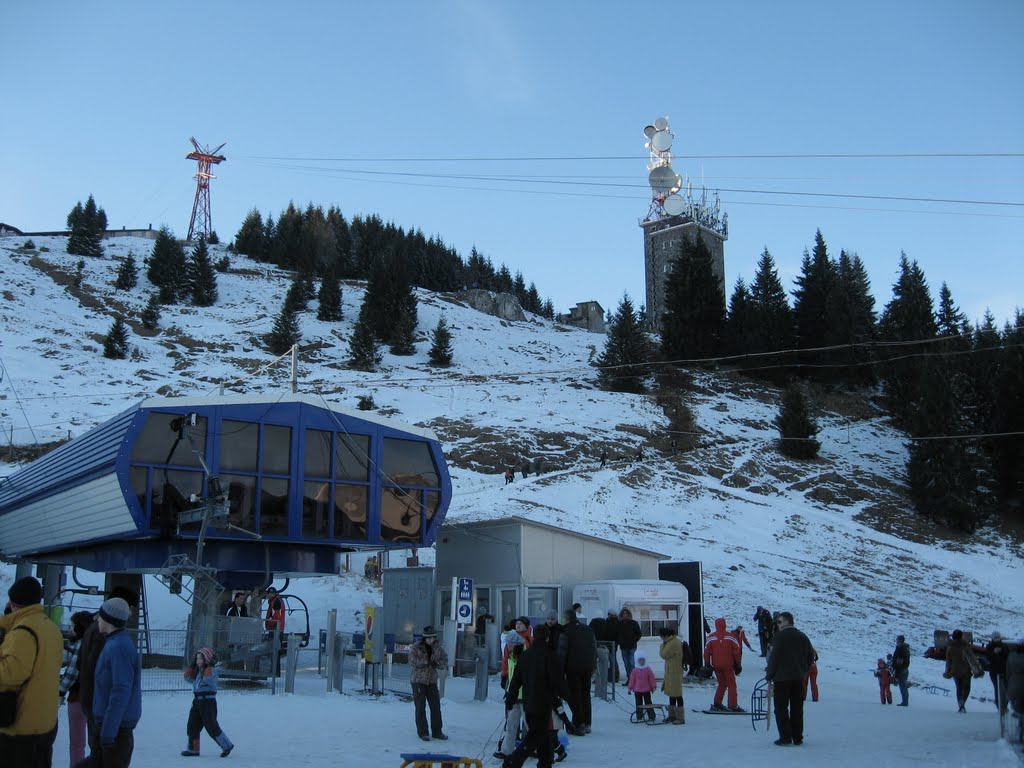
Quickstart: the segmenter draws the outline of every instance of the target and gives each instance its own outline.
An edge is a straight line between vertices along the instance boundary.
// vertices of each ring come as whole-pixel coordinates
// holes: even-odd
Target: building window
[[[365,435],[355,435],[347,433],[336,433],[335,448],[335,481],[341,481],[368,482],[369,452],[369,437]]]
[[[335,484],[334,525],[334,538],[339,539],[365,541],[368,537],[367,519],[368,515],[368,486],[363,486],[344,484]]]
[[[331,445],[332,433],[327,431],[307,429],[305,433],[304,474],[307,479],[311,477],[329,479],[331,471]]]
[[[269,477],[265,476],[261,479],[260,488],[259,513],[259,532],[265,536],[287,536],[289,532],[288,502],[289,488],[289,479],[283,478]]]
[[[383,487],[381,494],[381,538],[386,541],[406,541],[412,543],[420,541],[422,537],[423,521],[423,494],[421,490],[390,487]]]
[[[549,610],[558,610],[558,587],[529,587],[527,591],[527,615],[535,619],[537,623],[543,623]]]
[[[290,471],[291,443],[291,426],[263,425],[263,434],[262,472],[266,473],[288,475]]]
[[[205,452],[207,432],[207,418],[199,417],[195,426],[182,426],[181,429],[187,429],[191,440],[179,430],[179,421],[184,418],[183,414],[172,413],[150,412],[143,427],[132,448],[131,463],[198,468],[202,465],[192,446],[201,452]]]
[[[330,534],[330,517],[332,502],[331,486],[330,482],[313,481],[315,482],[305,481],[303,487],[301,535],[308,538],[328,538]]]
[[[381,502],[381,537],[383,541],[416,543],[422,541],[427,522],[433,518],[439,504],[439,476],[428,442],[421,441],[387,438],[383,442],[383,454],[382,467],[384,475]]]
[[[228,471],[251,472],[255,473],[258,469],[257,461],[258,451],[259,423],[228,420],[221,421],[219,469],[222,472]]]
[[[227,490],[229,505],[229,523],[250,532],[256,531],[257,493],[258,476],[252,475],[221,474],[220,479],[223,488]]]
[[[677,606],[670,604],[655,606],[635,606],[627,604],[623,607],[630,612],[639,625],[644,637],[657,637],[662,627],[671,626],[675,631],[679,621]]]
[[[388,438],[383,442],[383,470],[386,476],[385,482],[397,485],[429,487],[434,488],[439,486],[438,474],[427,442]]]

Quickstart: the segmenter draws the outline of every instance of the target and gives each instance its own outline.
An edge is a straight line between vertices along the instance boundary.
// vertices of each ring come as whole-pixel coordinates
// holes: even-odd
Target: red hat
[[[203,647],[197,650],[198,654],[203,656],[207,665],[214,665],[216,658],[216,653],[211,647]]]

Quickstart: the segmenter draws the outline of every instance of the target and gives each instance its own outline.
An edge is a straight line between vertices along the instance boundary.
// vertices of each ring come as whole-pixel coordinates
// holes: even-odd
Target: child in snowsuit
[[[646,664],[645,655],[641,653],[635,657],[635,665],[629,676],[627,689],[634,694],[636,707],[635,720],[638,724],[643,722],[645,710],[648,721],[655,722],[655,716],[651,695],[657,686],[656,680],[653,671]],[[646,710],[640,707],[646,705]]]
[[[880,690],[881,705],[892,704],[891,679],[891,673],[889,667],[884,659],[880,658],[877,661],[877,669],[873,675],[878,679]]]
[[[210,647],[203,647],[197,651],[194,664],[183,671],[185,678],[192,681],[194,696],[187,723],[188,746],[181,752],[181,756],[200,756],[200,734],[204,726],[208,733],[222,749],[220,757],[227,757],[233,749],[233,744],[218,724],[216,699],[218,675],[215,652]]]

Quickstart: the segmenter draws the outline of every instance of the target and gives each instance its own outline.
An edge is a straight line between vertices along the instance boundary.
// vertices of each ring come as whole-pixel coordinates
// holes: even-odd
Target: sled
[[[747,715],[752,714],[745,710],[735,711],[727,710],[713,710],[709,709],[705,710],[699,710],[695,709],[691,711],[712,715]]]
[[[401,768],[435,768],[483,768],[480,759],[443,754],[427,753],[403,753],[399,755],[403,760]]]
[[[652,704],[650,705],[641,705],[635,708],[630,714],[630,722],[636,724],[641,722],[645,722],[649,725],[669,724],[667,709],[667,705],[659,704]],[[656,719],[652,721],[645,718],[648,711],[652,711],[656,714]],[[640,710],[640,719],[637,718],[637,709]]]
[[[763,678],[757,682],[751,695],[751,702],[750,713],[752,726],[756,732],[757,721],[766,720],[768,730],[771,726],[771,700],[773,691],[772,686],[766,679]]]

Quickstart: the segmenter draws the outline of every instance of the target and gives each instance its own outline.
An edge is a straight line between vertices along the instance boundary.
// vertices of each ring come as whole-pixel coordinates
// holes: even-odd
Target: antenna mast
[[[195,150],[186,155],[186,159],[195,160],[198,164],[198,170],[194,177],[197,182],[197,187],[187,240],[191,242],[196,235],[207,239],[212,231],[209,184],[209,180],[217,177],[210,172],[211,165],[218,164],[226,160],[225,156],[217,154],[227,143],[223,143],[211,152],[205,147],[201,147],[193,136],[190,140]]]

